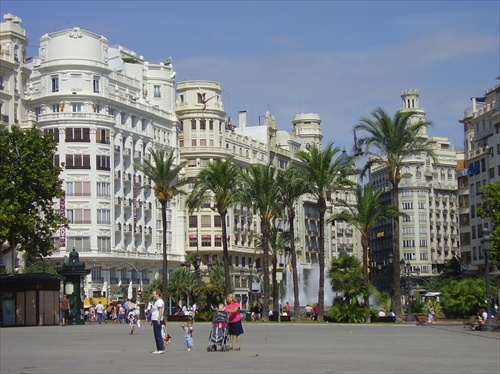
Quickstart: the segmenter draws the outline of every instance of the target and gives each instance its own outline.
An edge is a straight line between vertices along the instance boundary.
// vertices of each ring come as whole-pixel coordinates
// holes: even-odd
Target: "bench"
[[[419,318],[418,315],[414,315],[414,320],[416,324],[416,325],[423,326],[425,322],[425,321]]]
[[[167,318],[167,322],[186,322],[190,319],[190,315],[177,315],[173,314],[175,315],[168,315]]]
[[[396,322],[396,317],[394,316],[378,316],[373,319],[372,322],[376,323],[379,322]]]
[[[285,315],[287,316],[282,315],[280,320],[282,321],[280,322],[290,322],[291,320],[290,315]],[[269,317],[269,321],[275,321],[274,315],[270,315]],[[277,322],[277,319],[276,320]]]

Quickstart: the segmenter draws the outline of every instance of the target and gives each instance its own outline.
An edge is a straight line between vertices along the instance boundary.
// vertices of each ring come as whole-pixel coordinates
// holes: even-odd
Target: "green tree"
[[[490,249],[488,253],[488,258],[496,267],[500,266],[500,181],[496,181],[495,183],[491,183],[480,188],[480,194],[483,202],[478,208],[478,214],[483,218],[489,220],[492,224]]]
[[[197,177],[192,191],[187,200],[187,206],[190,211],[200,209],[206,202],[214,201],[214,208],[220,216],[222,227],[223,263],[224,267],[225,291],[226,295],[232,291],[229,264],[229,254],[227,236],[227,225],[226,220],[228,209],[237,203],[239,195],[240,187],[241,175],[237,166],[229,159],[224,160],[217,158],[201,170]]]
[[[394,206],[388,206],[382,203],[380,198],[383,193],[383,190],[374,191],[373,185],[369,183],[364,186],[358,185],[355,191],[356,206],[354,206],[342,199],[337,200],[337,204],[345,208],[346,210],[332,215],[327,222],[344,221],[356,227],[361,232],[361,243],[363,255],[362,265],[363,269],[364,285],[366,289],[370,289],[370,235],[371,231],[378,222],[400,215]],[[370,322],[370,316],[369,293],[365,293],[364,306],[366,309],[366,322]]]
[[[330,268],[328,273],[330,280],[331,289],[336,292],[341,292],[347,301],[351,301],[361,295],[368,293],[368,291],[365,287],[361,262],[357,258],[348,255],[344,255],[337,259],[332,260]]]
[[[306,151],[301,151],[297,153],[298,158],[304,163],[301,169],[302,177],[308,182],[308,192],[312,194],[316,200],[316,208],[319,213],[319,245],[318,260],[319,264],[318,315],[318,320],[323,320],[324,314],[324,296],[325,266],[325,214],[327,207],[327,202],[332,192],[341,189],[350,184],[347,179],[348,175],[353,174],[353,169],[347,157],[338,157],[334,160],[335,155],[341,151],[330,142],[323,151],[316,145],[312,146]]]
[[[299,198],[308,191],[308,186],[307,182],[302,176],[299,169],[296,167],[291,167],[287,169],[278,171],[278,183],[280,195],[280,201],[286,210],[287,216],[290,252],[291,260],[294,303],[294,314],[297,319],[300,317],[300,307],[299,290],[297,266],[297,257],[295,241],[295,226],[294,226],[296,215],[295,205]]]
[[[263,273],[264,293],[266,296],[263,303],[263,315],[262,317],[264,321],[268,320],[269,308],[270,281],[269,272],[270,252],[269,243],[271,223],[276,217],[280,216],[282,208],[279,203],[279,191],[275,168],[265,165],[252,165],[243,176],[243,181],[242,198],[243,204],[254,209],[259,214],[261,229],[261,247],[263,255]]]
[[[469,279],[471,278],[458,281],[451,281],[441,290],[440,303],[441,307],[447,318],[469,318],[473,315],[477,314],[480,309],[486,307],[485,301],[486,297],[486,292],[485,281],[482,279]]]
[[[183,300],[187,302],[189,298],[191,305],[193,301],[194,301],[197,289],[198,289],[196,277],[193,272],[188,272],[185,267],[179,267],[171,273],[169,281],[169,294],[171,294],[174,299],[178,301]]]
[[[53,247],[53,237],[56,230],[67,224],[67,220],[60,215],[58,211],[54,209],[54,199],[63,197],[62,181],[59,176],[62,168],[54,165],[54,157],[57,146],[50,135],[42,133],[34,127],[28,130],[20,130],[14,125],[11,130],[0,131],[0,148],[2,152],[0,159],[0,248],[5,248],[3,255],[17,250],[25,253],[33,257],[45,257],[51,254]]]
[[[392,119],[382,108],[377,108],[372,113],[373,119],[364,117],[354,129],[355,132],[360,131],[365,135],[358,140],[366,146],[365,156],[368,156],[368,161],[363,169],[364,173],[375,166],[383,167],[387,173],[387,178],[392,188],[391,193],[393,206],[399,209],[399,185],[401,178],[401,171],[405,158],[415,154],[423,154],[431,157],[436,162],[435,154],[422,134],[432,123],[424,120],[412,121],[412,119],[417,113],[413,111],[398,111]],[[400,266],[399,262],[400,256],[400,243],[399,217],[394,217],[393,222],[393,287],[394,291],[393,300],[394,310],[399,321],[402,317]]]
[[[167,206],[170,201],[178,195],[184,193],[181,189],[182,186],[190,182],[190,180],[179,178],[180,172],[186,164],[186,162],[177,163],[174,149],[169,152],[163,149],[154,150],[150,148],[151,160],[144,159],[142,164],[136,166],[143,172],[145,177],[149,178],[154,184],[153,188],[155,196],[161,205],[162,229],[162,291],[166,296],[169,292],[168,287],[168,267],[167,244]],[[167,316],[167,311],[165,310],[163,315]]]

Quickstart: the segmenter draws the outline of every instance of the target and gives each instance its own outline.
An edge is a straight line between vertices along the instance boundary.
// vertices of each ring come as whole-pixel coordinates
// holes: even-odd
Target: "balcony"
[[[104,278],[100,277],[101,278],[93,278],[92,281],[94,284],[103,284],[104,282]]]
[[[120,146],[119,145],[115,145],[114,147],[114,151],[115,153],[119,153],[120,151]]]
[[[121,177],[121,171],[117,170],[119,171],[115,171],[114,174],[114,178],[116,179],[120,179]]]
[[[130,157],[132,152],[130,148],[125,148],[123,153],[124,157]]]
[[[117,285],[119,283],[119,279],[117,278],[110,278],[110,284],[115,285]]]

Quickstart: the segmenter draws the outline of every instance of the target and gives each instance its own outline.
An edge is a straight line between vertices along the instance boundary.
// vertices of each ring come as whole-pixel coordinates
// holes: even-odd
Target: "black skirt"
[[[244,333],[242,326],[241,320],[238,321],[233,323],[229,323],[229,335],[233,335],[238,336]]]

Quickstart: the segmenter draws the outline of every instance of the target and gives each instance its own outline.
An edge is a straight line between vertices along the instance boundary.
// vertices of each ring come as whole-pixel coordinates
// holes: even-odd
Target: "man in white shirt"
[[[155,354],[160,354],[165,353],[165,349],[163,339],[161,332],[163,322],[164,303],[161,297],[161,292],[159,289],[155,289],[152,294],[154,302],[151,309],[151,323],[153,327],[154,336],[156,345],[156,350],[151,353]]]

